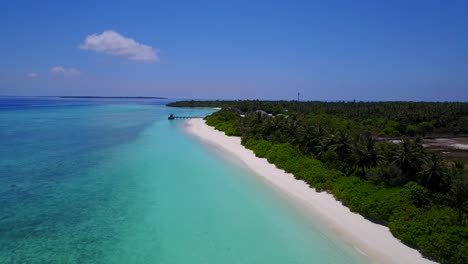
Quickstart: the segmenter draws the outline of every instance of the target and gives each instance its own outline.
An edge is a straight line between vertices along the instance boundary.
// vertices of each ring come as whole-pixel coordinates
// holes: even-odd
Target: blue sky
[[[130,1],[126,2],[90,1],[0,1],[0,95],[102,95],[125,96],[164,96],[173,98],[250,99],[294,99],[299,91],[306,100],[383,100],[468,101],[468,1],[413,0],[409,1],[341,1]]]

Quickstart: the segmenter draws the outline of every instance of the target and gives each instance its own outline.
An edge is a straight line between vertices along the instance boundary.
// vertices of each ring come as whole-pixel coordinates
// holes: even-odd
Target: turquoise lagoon
[[[315,221],[304,216],[297,208],[247,169],[222,156],[216,150],[184,132],[182,120],[167,121],[169,113],[180,115],[208,115],[213,109],[176,109],[164,107],[165,100],[90,100],[39,98],[0,98],[0,263],[270,263],[348,263],[368,263],[367,259]]]

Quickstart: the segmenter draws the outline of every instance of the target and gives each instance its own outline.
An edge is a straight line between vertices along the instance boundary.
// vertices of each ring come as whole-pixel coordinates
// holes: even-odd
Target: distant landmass
[[[138,96],[134,97],[136,96],[57,96],[60,98],[89,98],[108,99],[169,99],[165,97],[154,97]]]

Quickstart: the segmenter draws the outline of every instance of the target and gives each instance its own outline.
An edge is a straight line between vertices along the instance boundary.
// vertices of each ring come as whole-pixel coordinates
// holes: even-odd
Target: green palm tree
[[[448,172],[447,167],[441,156],[434,153],[432,153],[429,157],[423,164],[421,170],[418,174],[420,184],[424,186],[428,189],[432,191],[440,192],[445,190],[448,185]]]
[[[464,225],[466,221],[464,216],[467,214],[468,204],[468,176],[464,174],[464,162],[457,161],[452,167],[450,171],[452,181],[450,190],[451,198],[458,212],[458,220],[459,224]]]
[[[424,163],[424,158],[425,154],[423,149],[419,145],[418,143],[414,143],[409,139],[405,137],[397,150],[395,151],[391,157],[391,163],[399,167],[408,180],[416,181],[416,176],[420,169],[422,164]]]
[[[336,130],[332,129],[326,130],[319,127],[316,131],[321,134],[317,134],[318,137],[316,146],[314,146],[314,151],[317,157],[320,157],[328,151],[335,143],[335,138]]]
[[[355,163],[361,170],[362,177],[365,177],[366,173],[366,168],[376,166],[378,161],[379,161],[380,157],[376,149],[375,141],[370,134],[365,136],[359,135],[359,136],[353,148],[353,152],[352,156]]]
[[[331,148],[332,149],[336,152],[341,161],[346,161],[349,159],[352,148],[353,142],[351,135],[345,130],[338,130],[333,139],[334,142],[332,143]]]

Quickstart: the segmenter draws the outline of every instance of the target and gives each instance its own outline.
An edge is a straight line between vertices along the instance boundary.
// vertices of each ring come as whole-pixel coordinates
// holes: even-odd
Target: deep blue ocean
[[[270,263],[367,263],[367,259],[356,252],[353,247],[336,237],[319,224],[306,218],[284,198],[243,167],[222,157],[216,150],[184,132],[184,120],[167,120],[168,114],[203,116],[210,114],[213,109],[183,109],[166,107],[167,100],[139,99],[68,99],[37,97],[0,97],[0,263]]]

